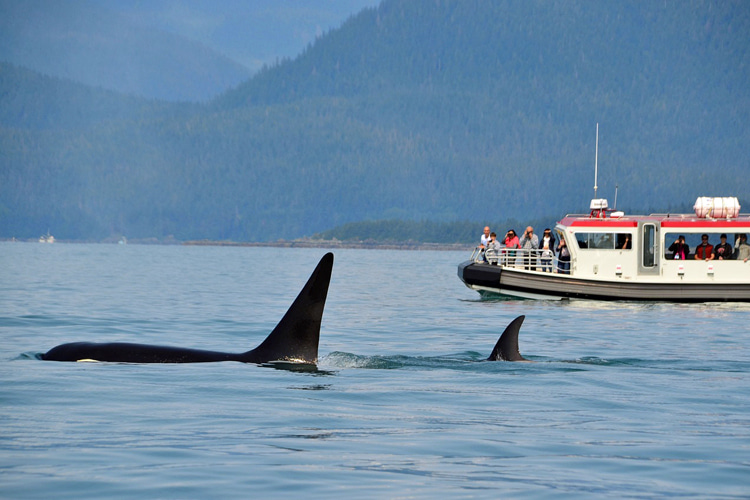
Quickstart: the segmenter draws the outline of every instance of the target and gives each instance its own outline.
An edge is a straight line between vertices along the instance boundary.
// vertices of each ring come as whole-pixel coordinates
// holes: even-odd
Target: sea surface
[[[456,265],[469,257],[464,252],[364,250],[337,250],[321,334],[318,371],[300,372],[232,362],[178,365],[49,362],[36,357],[58,344],[73,341],[127,341],[239,352],[255,347],[272,331],[326,250],[312,249],[10,243],[0,243],[0,497],[9,499],[60,498],[340,498],[749,498],[750,490],[750,304],[696,305],[482,300],[456,277]],[[484,362],[505,326],[518,315],[527,315],[520,337],[520,352],[534,363]]]

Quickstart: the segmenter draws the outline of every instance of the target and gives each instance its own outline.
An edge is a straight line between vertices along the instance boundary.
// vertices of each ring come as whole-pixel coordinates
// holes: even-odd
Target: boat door
[[[658,224],[651,222],[640,222],[639,227],[640,245],[638,257],[638,273],[644,275],[659,274],[659,258],[660,254],[658,233],[659,229]]]

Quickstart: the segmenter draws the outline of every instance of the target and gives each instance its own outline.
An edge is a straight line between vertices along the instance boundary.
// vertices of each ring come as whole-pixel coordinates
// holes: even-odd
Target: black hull
[[[458,276],[466,285],[482,294],[493,294],[527,298],[548,299],[568,299],[650,301],[689,303],[694,302],[750,302],[750,283],[745,284],[636,282],[619,279],[610,281],[583,279],[555,273],[543,273],[503,267],[469,261],[465,261],[458,266]]]

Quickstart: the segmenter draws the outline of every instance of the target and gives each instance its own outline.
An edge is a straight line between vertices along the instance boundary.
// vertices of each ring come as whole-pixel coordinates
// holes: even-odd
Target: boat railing
[[[481,247],[476,247],[473,251],[470,260],[476,263],[491,265],[497,265],[501,267],[523,269],[544,272],[555,272],[567,274],[569,271],[569,261],[560,261],[554,252],[537,249],[510,249],[506,247],[502,247],[499,251],[492,249],[485,249]]]

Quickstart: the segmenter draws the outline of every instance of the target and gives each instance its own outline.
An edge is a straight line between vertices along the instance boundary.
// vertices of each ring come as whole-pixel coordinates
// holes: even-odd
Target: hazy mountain
[[[206,100],[240,83],[266,64],[273,64],[281,58],[295,56],[324,31],[337,26],[364,5],[374,4],[374,0],[343,0],[323,2],[277,1],[201,0],[136,2],[120,0],[0,0],[0,60],[33,69],[42,73],[126,93],[174,101],[185,100],[197,101]]]
[[[103,238],[109,236],[266,240],[311,235],[352,221],[386,219],[448,221],[529,220],[585,210],[593,192],[595,126],[600,123],[599,194],[613,201],[615,184],[619,184],[618,208],[638,211],[684,209],[701,195],[736,195],[747,208],[750,130],[750,7],[743,1],[663,3],[559,1],[386,0],[376,8],[368,8],[320,38],[296,58],[264,69],[245,83],[204,105],[174,105],[102,94],[6,66],[0,67],[0,145],[0,236],[35,236],[49,228],[57,238]],[[66,95],[98,103],[94,109],[133,109],[131,114],[111,111],[91,122],[70,118]]]
[[[241,64],[254,73],[266,65],[270,66],[283,59],[293,58],[323,34],[338,27],[349,17],[359,12],[366,7],[376,6],[380,0],[329,0],[321,1],[299,0],[185,0],[178,2],[171,0],[151,0],[147,2],[134,2],[130,0],[99,0],[98,3],[139,23],[200,42]]]

